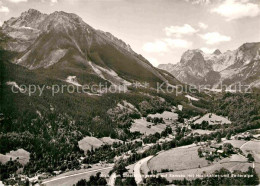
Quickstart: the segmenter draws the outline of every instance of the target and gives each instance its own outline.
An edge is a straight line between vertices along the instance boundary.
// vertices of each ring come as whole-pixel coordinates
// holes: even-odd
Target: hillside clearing
[[[8,153],[5,154],[7,155],[0,154],[0,161],[1,163],[5,163],[11,159],[12,160],[16,160],[16,159],[23,165],[27,164],[29,161],[30,157],[30,153],[23,149],[19,149],[15,151],[11,151]]]
[[[231,121],[226,118],[222,116],[218,116],[218,115],[211,113],[209,113],[205,115],[199,119],[194,122],[196,124],[200,124],[204,121],[207,121],[210,125],[223,124],[231,124]]]
[[[259,153],[260,153],[260,141],[249,141],[247,142],[241,146],[241,150],[244,152],[248,152],[253,151]]]
[[[222,145],[225,143],[230,143],[233,147],[238,148],[239,148],[248,141],[242,140],[238,140],[232,139],[234,140],[226,140],[220,143]]]
[[[177,120],[178,118],[178,114],[173,112],[165,111],[164,112],[160,114],[160,113],[153,114],[149,114],[148,117],[155,118],[155,117],[159,118],[163,118],[165,120]]]
[[[192,169],[200,167],[208,166],[208,161],[204,158],[200,158],[198,155],[198,148],[200,148],[196,146],[194,147],[190,147],[184,148],[186,147],[172,149],[159,154],[153,158],[149,161],[148,166],[150,170],[155,170],[160,171],[163,169],[167,169],[175,171],[177,171],[185,169]]]
[[[134,122],[131,127],[130,130],[132,132],[139,132],[146,135],[155,134],[156,132],[160,133],[164,130],[166,129],[167,125],[165,124],[160,124],[154,125],[153,123],[149,122],[146,121],[144,117],[143,119],[138,119],[134,120]]]
[[[88,136],[84,138],[78,142],[79,148],[83,150],[85,151],[83,152],[87,152],[89,150],[98,148],[105,144],[111,145],[115,142],[121,142],[121,140],[115,139],[113,139],[109,137],[97,138]]]

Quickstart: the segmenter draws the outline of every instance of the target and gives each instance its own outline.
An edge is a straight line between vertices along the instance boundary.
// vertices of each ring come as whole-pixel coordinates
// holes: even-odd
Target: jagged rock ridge
[[[210,85],[215,88],[219,86],[221,82],[229,86],[240,82],[243,84],[251,85],[255,86],[260,84],[259,78],[260,72],[260,42],[256,43],[246,43],[241,46],[237,49],[233,51],[227,51],[222,53],[217,49],[211,54],[206,54],[202,51],[197,49],[195,50],[189,50],[184,53],[181,58],[180,62],[176,64],[162,64],[158,67],[170,72],[172,74],[179,80],[183,82],[188,84],[199,85]]]

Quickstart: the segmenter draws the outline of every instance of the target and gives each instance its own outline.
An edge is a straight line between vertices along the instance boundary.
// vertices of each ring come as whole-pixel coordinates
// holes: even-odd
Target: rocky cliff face
[[[182,55],[180,63],[173,65],[168,64],[168,67],[163,67],[165,66],[161,65],[158,67],[168,71],[173,74],[176,78],[185,83],[189,83],[191,82],[197,84],[205,81],[204,78],[208,72],[209,73],[212,69],[212,67],[206,62],[204,58],[203,53],[201,50],[188,50]]]
[[[217,88],[221,81],[225,83],[225,84],[230,85],[241,82],[243,84],[256,85],[260,83],[258,79],[260,64],[260,43],[245,43],[237,49],[233,51],[228,51],[222,54],[218,49],[211,54],[206,54],[199,50],[189,50],[184,53],[179,63],[175,65],[171,64],[163,64],[158,67],[168,71],[172,74],[176,76],[176,78],[183,82],[190,84],[199,85],[203,85],[207,84]]]

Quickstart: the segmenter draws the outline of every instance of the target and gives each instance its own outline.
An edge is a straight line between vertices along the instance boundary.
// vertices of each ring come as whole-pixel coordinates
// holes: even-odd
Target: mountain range
[[[198,49],[186,51],[182,56],[180,62],[176,64],[162,64],[157,67],[163,69],[173,74],[178,80],[184,83],[195,85],[197,86],[202,85],[207,85],[213,88],[217,88],[221,85],[231,86],[240,83],[243,85],[260,86],[260,82],[259,78],[260,74],[260,42],[254,43],[246,43],[242,45],[237,49],[232,51],[229,50],[223,53],[219,49],[215,50],[212,54],[206,54],[201,50]]]
[[[167,81],[173,85],[179,82],[170,74],[154,67],[143,57],[133,51],[129,45],[107,32],[100,31],[93,28],[87,24],[77,15],[60,11],[55,12],[48,15],[40,12],[34,8],[22,13],[20,17],[10,19],[2,24],[1,32],[9,38],[4,45],[4,49],[17,53],[12,62],[25,67],[28,69],[40,72],[54,78],[64,80],[73,78],[80,85],[88,83],[99,82],[106,82],[110,84],[130,86],[133,82],[146,82],[151,84],[151,86],[155,86],[156,82],[160,82]]]

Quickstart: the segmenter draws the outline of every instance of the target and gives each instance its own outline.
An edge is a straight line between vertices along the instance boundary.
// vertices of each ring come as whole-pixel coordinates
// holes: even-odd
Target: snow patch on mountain
[[[210,88],[204,88],[205,90],[218,93],[222,92],[222,89],[213,88],[209,89]]]
[[[101,71],[102,70],[100,70],[96,67],[97,66],[93,64],[95,63],[89,62],[90,65],[96,74],[100,77],[105,80],[107,80],[103,75]]]
[[[56,63],[62,58],[64,57],[68,50],[66,49],[59,49],[51,51],[50,55],[47,57],[45,61],[46,65],[45,64],[44,68],[47,68],[52,65]],[[38,66],[37,66],[33,68],[38,68]]]
[[[133,105],[125,100],[123,100],[123,101],[118,103],[117,106],[118,108],[123,110],[124,109],[129,110],[132,111],[130,110],[134,111],[139,112],[137,108]]]
[[[260,79],[259,79],[255,81],[250,84],[249,87],[255,87],[260,88]]]
[[[66,80],[66,82],[67,82],[74,85],[78,86],[82,86],[82,85],[78,83],[77,78],[76,76],[68,76]]]
[[[5,83],[7,84],[5,85],[8,85],[16,88],[20,90],[18,91],[22,91],[21,92],[25,90],[19,87],[21,86],[17,86],[19,85],[15,82],[13,81],[9,81]]]
[[[195,101],[199,101],[199,99],[191,96],[190,95],[186,95],[184,96],[190,100]]]
[[[120,77],[119,77],[117,73],[111,69],[107,69],[97,65],[91,62],[89,62],[90,65],[96,74],[103,79],[108,81],[113,85],[122,85],[129,86],[133,84],[129,82]]]

